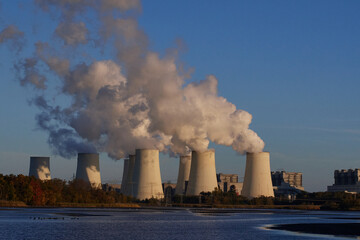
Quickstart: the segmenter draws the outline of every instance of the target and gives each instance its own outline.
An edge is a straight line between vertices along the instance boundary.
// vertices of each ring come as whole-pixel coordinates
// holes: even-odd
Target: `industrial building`
[[[360,169],[350,169],[346,170],[342,169],[343,170],[335,170],[334,173],[334,182],[335,182],[332,186],[328,186],[327,189],[328,192],[342,192],[346,191],[349,192],[360,193]]]
[[[87,183],[88,183],[94,188],[100,188],[102,187],[101,182],[100,171],[99,158],[99,154],[97,153],[78,153],[78,158],[76,174],[76,179],[78,179],[82,180]]]
[[[227,174],[219,173],[215,176],[217,176],[217,181],[219,189],[221,189],[223,192],[227,192],[231,190],[235,190],[236,193],[240,194],[243,186],[243,184],[242,182],[238,182],[238,175],[236,174]]]
[[[189,179],[190,174],[191,162],[191,155],[188,155],[184,156],[180,156],[179,168],[177,182],[175,192],[175,194],[180,195],[184,195],[186,192],[187,187]]]
[[[51,180],[50,169],[50,157],[30,157],[30,163],[29,172],[29,176],[33,176],[38,179],[43,180]]]
[[[153,198],[160,199],[164,197],[162,186],[160,170],[159,157],[159,150],[151,149],[136,149],[134,169],[133,171],[132,184],[133,197],[142,200]]]
[[[186,192],[186,196],[191,196],[198,195],[202,192],[211,192],[217,188],[216,172],[215,161],[215,149],[209,149],[209,150],[202,152],[193,151],[192,153],[190,173],[189,180]]]
[[[300,172],[291,172],[281,171],[277,171],[275,172],[271,172],[272,183],[273,185],[275,196],[284,196],[289,198],[293,200],[297,197],[295,196],[302,191],[304,191],[304,187],[302,185],[302,173]]]
[[[245,174],[243,186],[241,193],[244,196],[248,198],[254,198],[263,196],[268,197],[274,197],[274,193],[271,179],[270,162],[270,156],[269,152],[262,152],[258,153],[246,153],[246,161]]]

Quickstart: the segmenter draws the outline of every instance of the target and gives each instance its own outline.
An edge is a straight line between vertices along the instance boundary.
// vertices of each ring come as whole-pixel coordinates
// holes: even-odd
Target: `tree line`
[[[31,206],[57,206],[61,203],[80,203],[78,204],[99,203],[113,204],[116,203],[129,203],[134,201],[134,199],[114,191],[104,191],[101,189],[94,189],[88,184],[81,180],[77,180],[67,181],[59,179],[55,179],[43,181],[32,177],[21,175],[4,175],[0,174],[0,199],[8,201],[20,201]]]

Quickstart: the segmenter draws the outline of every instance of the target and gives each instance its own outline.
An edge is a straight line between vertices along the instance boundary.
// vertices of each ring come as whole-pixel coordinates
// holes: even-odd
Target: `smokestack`
[[[126,184],[127,184],[126,188],[126,192],[123,192],[124,195],[130,196],[134,196],[133,185],[134,184],[133,177],[135,161],[135,155],[129,155],[128,173],[127,176]]]
[[[88,183],[94,188],[101,188],[100,168],[99,165],[99,154],[97,153],[78,153],[78,161],[76,175],[76,179],[80,179]]]
[[[202,152],[193,151],[192,153],[191,164],[190,175],[187,189],[186,194],[188,196],[194,195],[198,195],[202,192],[211,192],[218,187],[217,182],[216,176],[215,157],[215,149],[209,149],[208,151]]]
[[[185,189],[186,185],[185,186],[185,181],[189,181],[190,170],[191,164],[191,155],[186,155],[188,156],[180,156],[179,169],[176,187],[175,192],[175,194],[180,195],[186,194],[185,193]]]
[[[246,153],[246,165],[244,181],[242,190],[241,195],[242,195],[248,198],[253,198],[262,196],[269,197],[274,197],[274,193],[272,184],[270,166],[270,157],[269,152],[262,152],[258,153]]]
[[[125,194],[127,190],[128,175],[129,169],[129,159],[124,159],[124,163],[122,179],[121,186],[121,193]]]
[[[134,167],[133,178],[133,189],[134,197],[141,200],[153,198],[157,198],[159,199],[164,197],[163,192],[161,180],[160,168],[159,163],[159,150],[149,149],[136,149],[136,158]]]
[[[33,176],[38,179],[43,180],[51,180],[50,169],[50,158],[48,157],[30,157],[30,161],[29,176]]]

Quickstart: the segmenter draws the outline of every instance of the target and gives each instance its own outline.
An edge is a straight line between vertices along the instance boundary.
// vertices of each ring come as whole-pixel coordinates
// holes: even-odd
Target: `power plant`
[[[215,163],[215,149],[210,149],[204,152],[192,151],[191,166],[189,180],[186,192],[186,196],[198,195],[202,192],[212,192],[217,186],[216,170]]]
[[[129,158],[124,160],[124,167],[122,180],[121,187],[121,193],[128,196],[133,196],[133,179],[132,181],[134,168],[135,160],[135,155],[129,155]]]
[[[159,150],[151,149],[136,149],[136,155],[132,180],[133,192],[133,197],[141,200],[153,198],[157,198],[158,199],[163,198],[164,194],[163,193],[161,178],[159,160]]]
[[[202,192],[211,192],[221,184],[225,185],[219,188],[226,192],[231,188],[234,188],[244,196],[248,198],[253,198],[262,196],[269,197],[274,197],[274,193],[270,167],[270,156],[269,152],[252,153],[246,153],[246,164],[244,182],[238,184],[238,177],[233,174],[222,174],[216,175],[215,154],[215,149],[210,149],[203,152],[193,151],[191,155],[180,156],[177,184],[174,190],[172,194],[191,196],[198,195]],[[164,197],[164,192],[162,186],[159,159],[159,150],[153,149],[136,149],[136,155],[129,155],[129,159],[124,159],[124,165],[121,189],[121,193],[142,200],[153,198],[160,199]],[[78,159],[76,175],[76,179],[80,179],[88,183],[94,188],[101,188],[101,182],[99,160],[99,153],[78,153]],[[29,176],[34,176],[39,179],[44,180],[50,180],[50,157],[30,157],[30,167]],[[236,176],[236,180],[231,179]]]
[[[270,166],[270,156],[269,152],[262,152],[258,153],[246,153],[246,164],[244,181],[242,190],[241,195],[242,195],[248,198],[253,198],[262,196],[269,197],[274,197],[274,193],[272,184]]]
[[[128,174],[129,170],[129,159],[124,159],[123,172],[121,186],[121,193],[125,194],[127,191]]]
[[[188,156],[180,156],[179,168],[177,182],[175,190],[175,194],[180,195],[181,195],[185,194],[187,186],[187,184],[189,180],[191,164],[191,155],[186,155]]]
[[[30,157],[30,161],[29,176],[33,176],[38,179],[43,180],[51,180],[50,169],[50,158],[48,157]]]
[[[135,155],[129,155],[129,164],[127,176],[126,183],[126,192],[122,193],[129,196],[134,196],[133,189],[133,177],[135,162],[136,158]]]
[[[76,175],[76,179],[80,179],[88,183],[94,188],[101,188],[100,166],[99,165],[99,154],[97,153],[78,153],[78,158]]]

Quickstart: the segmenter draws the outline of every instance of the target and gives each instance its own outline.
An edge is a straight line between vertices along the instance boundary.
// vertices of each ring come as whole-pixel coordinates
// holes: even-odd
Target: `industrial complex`
[[[216,173],[215,156],[215,149],[210,149],[203,152],[194,151],[188,155],[180,156],[179,163],[178,176],[176,184],[170,183],[162,183],[159,160],[159,151],[154,149],[136,149],[136,154],[124,159],[124,165],[122,177],[122,184],[114,185],[104,184],[106,189],[115,189],[126,195],[142,200],[153,198],[159,199],[168,198],[175,195],[192,196],[198,195],[202,192],[210,192],[217,188],[224,192],[233,191],[250,199],[262,196],[268,197],[281,196],[285,196],[291,199],[295,199],[297,194],[305,190],[302,184],[303,177],[301,172],[270,171],[270,152],[250,153],[246,153],[246,165],[243,183],[239,182],[239,178],[238,174],[230,174]],[[94,188],[102,188],[100,173],[99,153],[79,153],[76,172],[76,178],[88,183]],[[336,192],[343,191],[360,193],[360,169],[350,170],[335,170],[334,175],[335,182],[332,186],[328,186],[328,192]],[[29,176],[33,176],[41,180],[50,180],[50,157],[30,157],[30,161]]]

